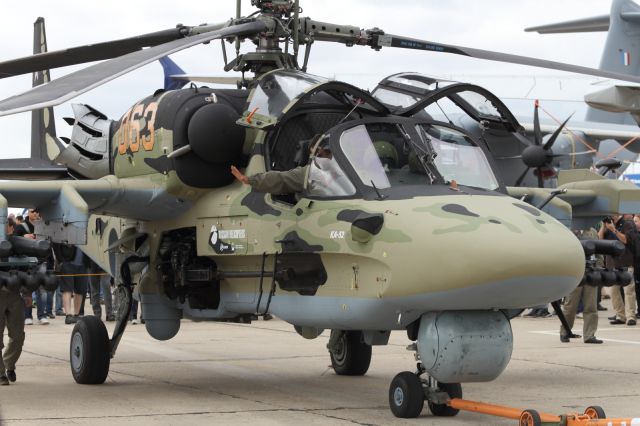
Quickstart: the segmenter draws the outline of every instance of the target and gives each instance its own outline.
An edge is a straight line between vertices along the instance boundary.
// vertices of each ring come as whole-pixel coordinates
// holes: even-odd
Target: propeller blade
[[[236,36],[240,37],[257,33],[268,29],[262,21],[254,21],[173,41],[132,53],[107,61],[99,63],[57,79],[45,85],[39,86],[27,92],[0,101],[0,116],[37,109],[60,104],[79,95],[162,57],[201,43],[216,39]]]
[[[531,146],[533,145],[531,141],[525,136],[517,132],[512,132],[513,135],[518,141],[527,146]]]
[[[368,43],[375,47],[393,47],[437,52],[454,54],[482,59],[544,68],[576,73],[633,82],[640,83],[640,77],[631,75],[601,70],[558,62],[523,56],[503,53],[460,46],[450,45],[429,41],[388,34],[374,35]]]
[[[540,166],[538,169],[537,167],[537,173],[538,187],[540,188],[544,188],[544,183],[543,170]]]
[[[573,156],[590,155],[594,155],[597,151],[584,151],[582,152],[562,153],[557,154],[553,154],[552,157],[554,158],[558,157]]]
[[[542,137],[540,127],[539,116],[538,112],[539,106],[539,102],[537,99],[534,104],[534,144],[540,146],[542,143]]]
[[[499,157],[495,157],[496,160],[500,160],[517,159],[521,159],[523,158],[522,155],[517,155],[515,156]]]
[[[544,144],[543,148],[545,151],[550,149],[553,145],[564,127],[571,118],[573,114],[571,114],[554,132],[547,142]]]
[[[530,169],[528,166],[525,170],[517,180],[514,186],[519,187]]]
[[[0,79],[38,71],[95,61],[115,58],[141,49],[166,43],[173,40],[185,37],[188,31],[188,27],[181,26],[176,28],[145,34],[128,38],[93,44],[38,54],[26,57],[0,62]]]

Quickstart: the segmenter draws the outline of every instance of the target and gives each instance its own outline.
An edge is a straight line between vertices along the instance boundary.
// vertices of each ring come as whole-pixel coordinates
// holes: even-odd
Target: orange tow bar
[[[583,414],[574,413],[559,415],[539,412],[531,409],[523,410],[515,408],[484,403],[456,398],[448,400],[447,405],[458,410],[474,412],[500,417],[518,420],[520,426],[540,426],[544,425],[565,426],[640,426],[640,418],[631,418],[607,419],[603,409],[598,406],[591,406],[587,408]]]

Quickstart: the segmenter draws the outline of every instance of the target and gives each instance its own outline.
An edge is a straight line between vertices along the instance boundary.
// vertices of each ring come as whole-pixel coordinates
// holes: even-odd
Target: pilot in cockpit
[[[297,193],[302,193],[305,188],[305,180],[308,175],[309,163],[286,171],[270,171],[249,176],[245,175],[234,166],[231,166],[231,172],[238,181],[251,186],[254,190],[275,195],[281,195]],[[327,145],[320,146],[321,135],[317,135],[309,142],[301,143],[301,146],[308,146],[312,153],[315,152],[312,156],[312,162],[317,163],[321,162],[325,159],[331,159],[332,155],[331,151]]]

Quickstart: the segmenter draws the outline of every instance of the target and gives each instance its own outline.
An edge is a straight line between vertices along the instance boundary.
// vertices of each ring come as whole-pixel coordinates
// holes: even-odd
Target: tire
[[[437,404],[429,401],[428,405],[430,410],[434,416],[443,417],[450,417],[455,416],[459,413],[459,409],[453,408],[445,404]],[[437,388],[438,390],[446,392],[450,398],[462,398],[462,388],[460,383],[441,383],[437,382]]]
[[[602,407],[598,406],[590,406],[585,409],[585,410],[584,414],[588,416],[592,419],[606,419],[606,415]]]
[[[397,418],[415,418],[419,416],[423,409],[424,405],[424,393],[421,381],[417,375],[411,372],[405,371],[395,376],[391,383],[389,391],[389,405],[392,412]]]
[[[529,409],[523,411],[520,416],[519,421],[519,426],[542,426],[541,418],[539,414],[536,410]]]
[[[372,353],[372,348],[363,341],[362,331],[346,331],[332,330],[332,333],[340,333],[336,346],[338,348],[334,351],[330,351],[330,356],[332,367],[337,375],[356,376],[360,376],[366,374],[370,365]]]
[[[103,384],[109,372],[110,360],[109,337],[105,326],[99,318],[94,316],[87,316],[80,319],[76,324],[72,333],[70,347],[70,363],[72,374],[77,384]]]

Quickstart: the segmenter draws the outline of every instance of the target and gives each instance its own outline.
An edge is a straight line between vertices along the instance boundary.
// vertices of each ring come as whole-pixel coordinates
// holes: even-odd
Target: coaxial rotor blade
[[[368,44],[374,47],[392,47],[448,53],[487,60],[532,66],[589,75],[632,82],[640,83],[640,77],[620,73],[612,72],[574,65],[524,56],[453,45],[449,45],[430,41],[388,34],[381,35],[373,34]]]
[[[163,44],[173,40],[183,38],[189,30],[186,26],[175,28],[117,40],[69,48],[61,50],[42,53],[26,57],[0,62],[0,78],[4,78],[49,69],[114,58],[145,48]]]
[[[97,64],[57,79],[45,85],[39,86],[27,92],[0,101],[0,116],[37,109],[60,104],[79,95],[162,57],[193,46],[215,39],[237,36],[241,37],[258,33],[266,30],[265,24],[259,20],[247,23],[240,24],[182,39],[169,42],[140,51],[130,53],[126,55]]]

